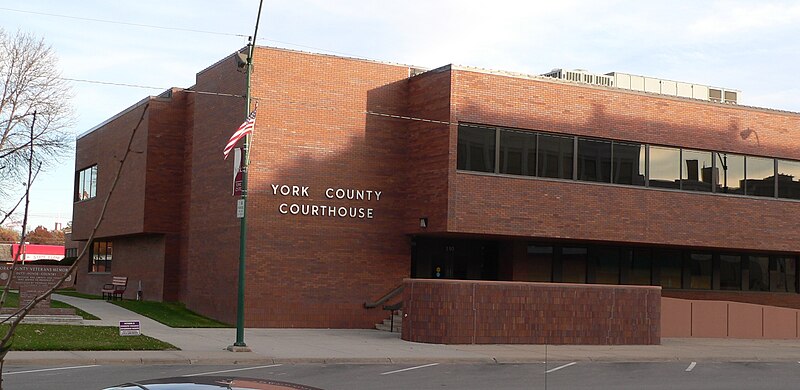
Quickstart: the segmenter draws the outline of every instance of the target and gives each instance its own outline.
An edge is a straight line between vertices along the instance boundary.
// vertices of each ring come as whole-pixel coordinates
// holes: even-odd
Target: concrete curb
[[[406,357],[362,358],[318,357],[277,358],[253,354],[256,356],[232,356],[228,357],[214,356],[205,357],[162,354],[150,356],[144,356],[131,352],[122,352],[125,356],[93,356],[89,353],[58,353],[64,356],[10,356],[5,359],[6,365],[122,365],[259,365],[282,364],[388,364],[422,364],[434,362],[444,364],[545,364],[543,356],[529,357]],[[553,356],[548,359],[548,363],[569,361],[607,363],[655,363],[670,362],[753,363],[780,362],[798,361],[798,358],[782,357],[765,359],[758,357],[705,356],[701,357],[613,357],[587,357]]]

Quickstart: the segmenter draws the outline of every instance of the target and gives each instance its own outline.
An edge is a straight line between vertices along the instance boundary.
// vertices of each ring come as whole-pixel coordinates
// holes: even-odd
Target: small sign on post
[[[120,336],[141,336],[140,321],[138,320],[132,320],[130,321],[119,321],[119,332]]]
[[[237,202],[237,218],[244,218],[245,210],[245,200],[243,199],[238,199]]]

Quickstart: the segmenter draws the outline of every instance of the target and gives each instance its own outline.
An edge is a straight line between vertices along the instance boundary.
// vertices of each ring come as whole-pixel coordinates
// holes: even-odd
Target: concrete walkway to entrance
[[[800,340],[674,339],[662,339],[662,345],[654,346],[482,345],[447,345],[416,343],[401,340],[399,334],[373,330],[291,329],[245,329],[245,342],[253,352],[230,352],[224,349],[235,341],[235,329],[171,328],[102,300],[91,300],[54,294],[53,298],[80,308],[101,318],[97,321],[83,321],[87,325],[118,326],[119,320],[140,320],[144,334],[175,345],[180,351],[11,351],[6,358],[6,364],[54,365],[91,364],[261,364],[284,363],[422,363],[427,362],[456,363],[537,363],[551,361],[800,361]]]

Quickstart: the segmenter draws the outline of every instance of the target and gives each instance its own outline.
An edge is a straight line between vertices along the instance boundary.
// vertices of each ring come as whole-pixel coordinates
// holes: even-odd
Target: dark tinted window
[[[794,278],[795,280],[795,271],[796,267],[795,258],[782,256],[776,256],[770,260],[770,291],[779,292],[796,292]]]
[[[657,250],[653,250],[653,256],[654,264],[658,265],[660,272],[661,287],[675,289],[682,288],[682,263],[681,252],[676,250]]]
[[[536,134],[513,131],[502,130],[500,134],[500,162],[499,173],[534,176],[536,171]]]
[[[723,193],[744,194],[744,181],[745,177],[744,172],[744,156],[726,153],[715,153],[718,176],[715,181],[717,186],[717,191]]]
[[[712,187],[712,183],[716,175],[712,167],[712,156],[711,152],[700,151],[684,149],[682,152],[682,189],[690,191],[703,191],[710,192]]]
[[[720,289],[725,290],[741,290],[742,286],[742,260],[740,255],[724,255],[720,255]]]
[[[645,169],[645,149],[644,145],[614,142],[612,146],[612,154],[613,158],[612,165],[612,174],[613,178],[612,182],[617,184],[644,185]]]
[[[578,159],[577,163],[578,169],[578,179],[585,181],[605,182],[607,183],[611,182],[611,143],[607,141],[592,140],[578,138]]]
[[[528,267],[529,271],[526,278],[528,281],[547,282],[552,282],[553,247],[549,246],[542,246],[528,245],[527,251]]]
[[[689,256],[689,273],[690,281],[689,288],[694,289],[711,289],[712,263],[712,255],[704,253],[691,253]]]
[[[495,129],[459,126],[458,135],[457,168],[461,170],[465,170],[483,172],[494,172],[495,152]]]
[[[587,252],[586,248],[572,248],[566,247],[562,249],[562,282],[573,283],[586,283]]]
[[[659,147],[651,146],[649,153],[649,186],[654,187],[669,188],[680,189],[680,150],[676,148]]]
[[[796,199],[800,199],[800,162],[796,161],[778,160],[778,196],[782,198]]]
[[[590,250],[591,262],[594,268],[594,282],[600,284],[619,284],[620,270],[620,252],[619,248],[613,247],[595,247]]]
[[[629,272],[628,283],[636,285],[651,285],[651,254],[649,249],[635,249],[633,252],[633,256]]]
[[[774,197],[774,159],[747,156],[745,161],[746,167],[746,195]]]
[[[750,291],[769,291],[770,284],[769,281],[769,256],[749,256],[748,277]]]
[[[543,177],[554,178],[571,179],[573,170],[573,137],[567,137],[544,134],[539,134],[538,139],[538,176]]]

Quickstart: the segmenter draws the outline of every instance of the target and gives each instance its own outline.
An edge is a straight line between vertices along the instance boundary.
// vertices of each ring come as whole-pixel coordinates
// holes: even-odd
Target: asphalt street
[[[596,389],[796,389],[800,380],[800,362],[642,362],[630,363],[618,362],[556,361],[547,363],[511,364],[460,364],[432,362],[423,364],[281,364],[232,366],[228,365],[209,366],[201,365],[94,365],[53,367],[39,366],[6,366],[4,377],[4,388],[24,390],[56,389],[98,389],[126,382],[166,377],[216,375],[271,379],[329,389]]]

